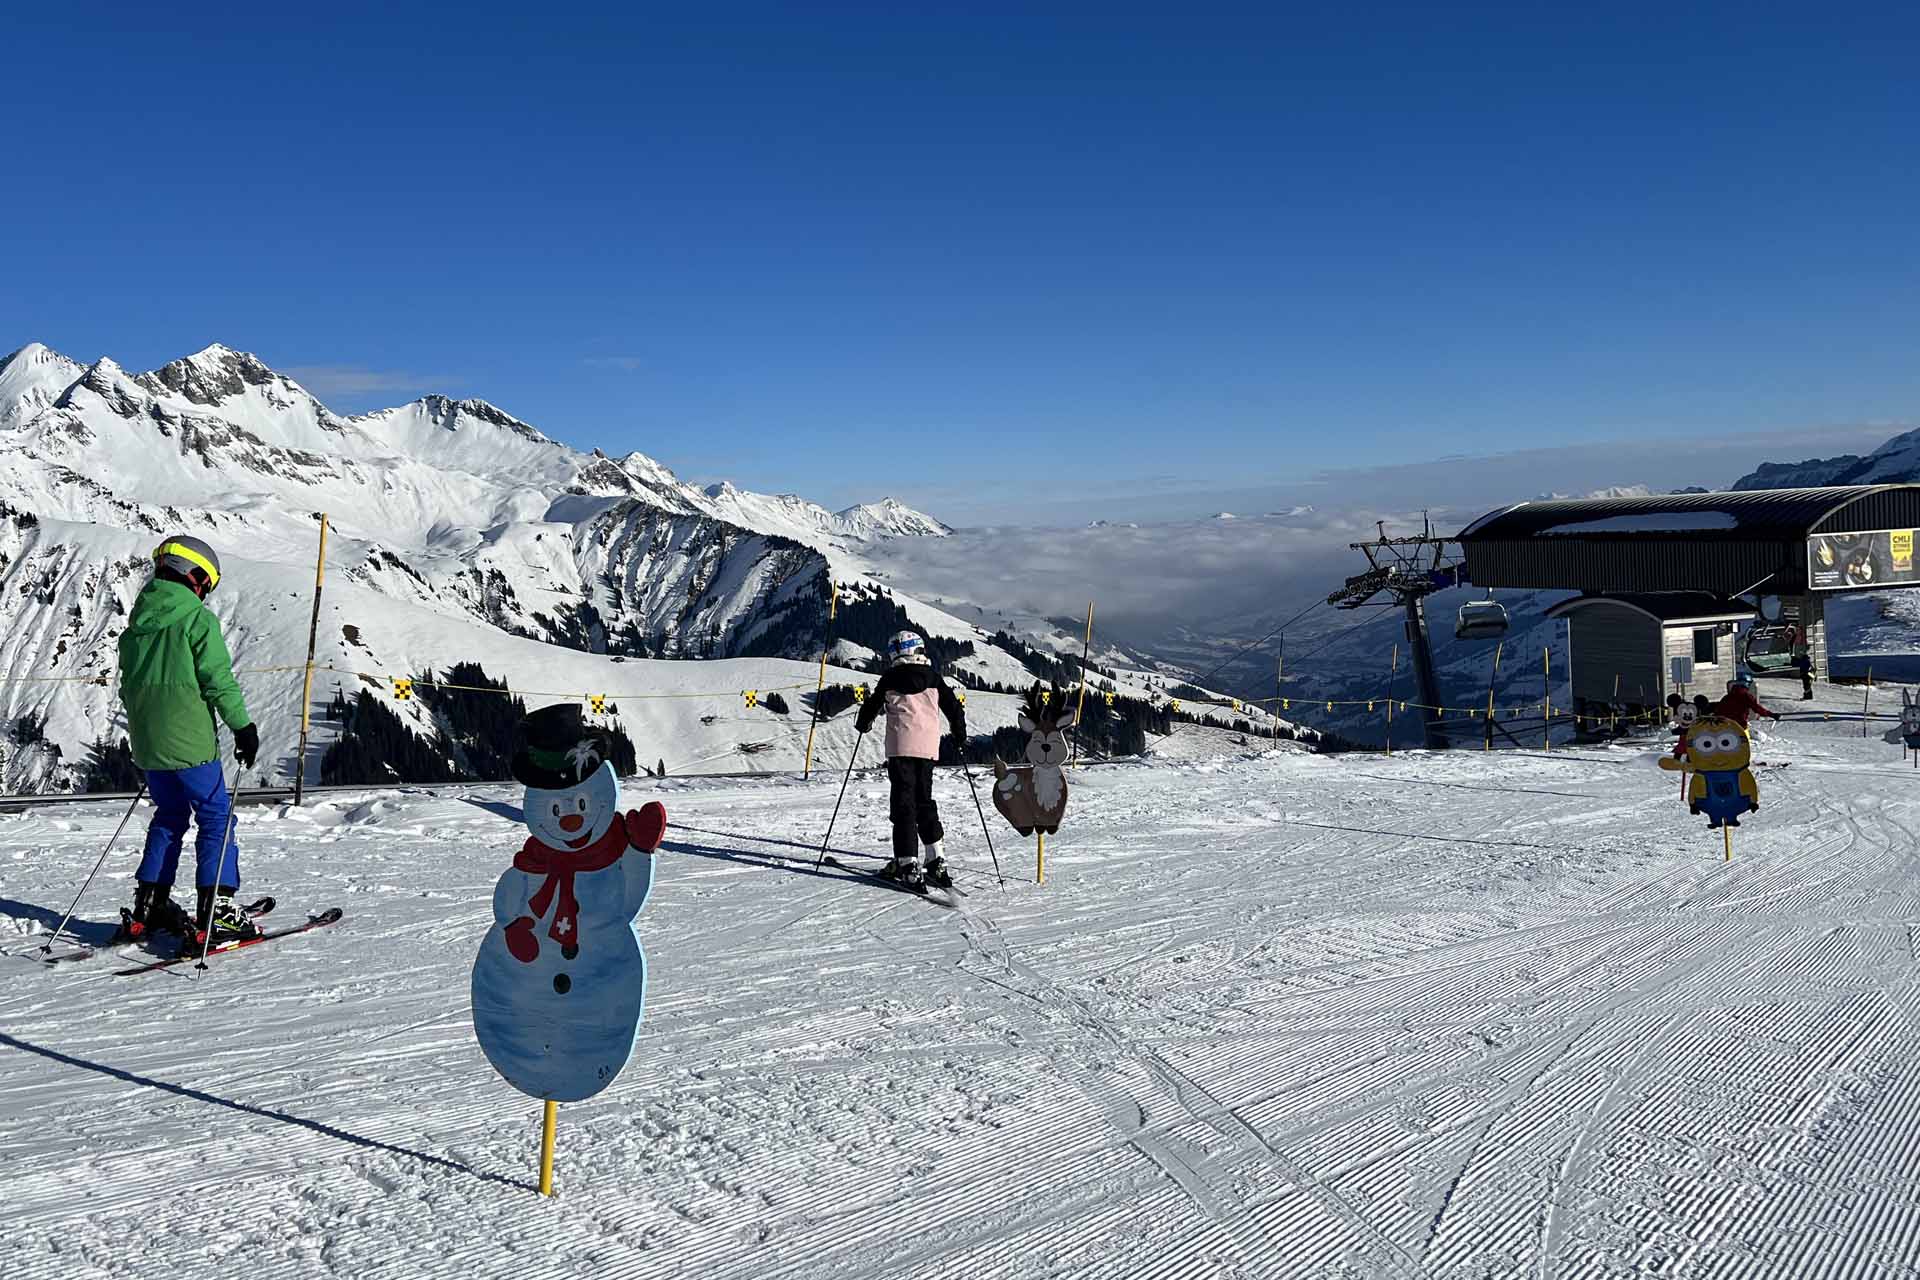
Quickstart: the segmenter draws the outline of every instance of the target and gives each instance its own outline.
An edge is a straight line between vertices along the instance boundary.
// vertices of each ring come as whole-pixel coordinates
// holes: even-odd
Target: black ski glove
[[[259,734],[256,724],[250,723],[233,731],[235,758],[243,768],[251,768],[255,763],[259,748]]]

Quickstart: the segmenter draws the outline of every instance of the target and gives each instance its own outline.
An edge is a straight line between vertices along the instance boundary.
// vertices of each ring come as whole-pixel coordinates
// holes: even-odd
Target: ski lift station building
[[[1835,592],[1920,587],[1914,540],[1920,525],[1920,485],[1899,484],[1524,502],[1486,514],[1459,534],[1469,579],[1477,588],[1575,591],[1549,613],[1568,620],[1574,697],[1581,702],[1653,707],[1673,691],[1674,657],[1691,658],[1694,679],[1685,692],[1719,695],[1737,671],[1739,625],[1760,618],[1764,633],[1798,628],[1817,680],[1829,675],[1823,598]]]

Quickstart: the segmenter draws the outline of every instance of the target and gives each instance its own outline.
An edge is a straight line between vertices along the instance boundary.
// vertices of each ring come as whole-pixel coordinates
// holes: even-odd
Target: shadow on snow
[[[537,1191],[533,1184],[476,1169],[461,1162],[361,1136],[325,1123],[268,1108],[230,1100],[204,1091],[148,1077],[37,1045],[0,1032],[0,1046],[16,1049],[61,1064],[100,1074],[120,1081],[306,1129],[355,1146],[398,1155],[521,1191]]]

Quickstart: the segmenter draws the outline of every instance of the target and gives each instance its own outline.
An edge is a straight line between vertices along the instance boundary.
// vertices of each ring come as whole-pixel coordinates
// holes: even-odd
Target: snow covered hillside
[[[264,775],[290,777],[300,714],[300,691],[319,512],[331,519],[327,583],[315,704],[466,662],[546,699],[608,694],[647,762],[723,761],[761,770],[799,764],[794,716],[743,706],[747,691],[811,688],[834,585],[841,584],[840,627],[865,626],[867,649],[907,622],[973,651],[952,664],[978,683],[1025,686],[1031,670],[970,622],[889,589],[869,575],[868,552],[889,539],[945,537],[946,526],[891,499],[833,512],[801,498],[686,485],[645,454],[578,453],[486,402],[430,396],[394,409],[345,418],[252,356],[217,345],[148,373],[130,374],[107,358],[85,366],[36,343],[0,361],[0,678],[0,787],[59,791],[83,784],[89,754],[121,738],[111,680],[121,620],[147,575],[147,552],[167,532],[195,533],[223,552],[228,580],[213,598],[262,728]],[[982,703],[973,718],[985,730],[1013,723],[1012,702]],[[435,732],[434,715],[418,701],[395,707],[424,736]],[[853,684],[867,673],[841,668],[831,678]],[[679,659],[734,659],[733,665],[686,664]],[[338,727],[321,725],[319,751]]]
[[[641,930],[651,964],[648,1014],[634,1060],[606,1093],[560,1112],[556,1199],[534,1195],[540,1108],[496,1079],[471,1038],[466,991],[494,880],[522,839],[513,789],[372,791],[297,810],[243,809],[239,830],[249,887],[280,894],[283,912],[344,906],[335,928],[216,959],[208,971],[118,978],[108,957],[50,968],[0,956],[0,1149],[9,1171],[0,1247],[8,1280],[186,1275],[210,1266],[278,1277],[594,1276],[852,1280],[1614,1276],[1900,1276],[1920,1270],[1920,1208],[1904,1165],[1920,1136],[1920,999],[1914,945],[1920,795],[1899,749],[1841,719],[1858,691],[1824,689],[1813,715],[1764,732],[1761,809],[1737,831],[1732,862],[1651,761],[1663,744],[1540,754],[1254,755],[1083,770],[1043,888],[1032,883],[1032,844],[995,832],[1008,889],[997,888],[962,778],[937,783],[966,897],[954,911],[813,865],[838,779],[638,782],[627,800],[663,799],[673,819]],[[119,817],[109,806],[52,807],[0,820],[0,951],[29,953],[56,919]],[[885,845],[883,782],[860,775],[833,838],[850,865],[876,866]],[[81,937],[102,939],[132,863],[126,843],[79,913]]]

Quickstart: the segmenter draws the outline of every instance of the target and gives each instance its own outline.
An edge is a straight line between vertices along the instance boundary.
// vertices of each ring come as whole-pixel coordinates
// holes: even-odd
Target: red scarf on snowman
[[[574,877],[577,873],[601,870],[616,864],[630,844],[624,815],[616,812],[606,833],[584,849],[556,849],[530,838],[514,859],[513,867],[525,873],[544,876],[545,883],[527,902],[535,918],[544,917],[557,895],[558,905],[548,932],[550,937],[563,945],[578,945],[578,903],[574,893]]]

